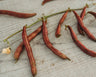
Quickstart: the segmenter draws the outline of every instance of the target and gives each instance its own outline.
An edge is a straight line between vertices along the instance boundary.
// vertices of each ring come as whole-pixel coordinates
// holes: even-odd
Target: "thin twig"
[[[59,12],[51,14],[47,16],[44,16],[45,20],[47,18],[49,18],[56,15],[64,13],[68,10],[71,12],[71,11],[76,10],[82,10],[84,8],[78,8],[76,9],[69,9]],[[8,41],[8,39],[12,37],[18,33],[22,31],[22,29],[18,31],[9,36],[3,40],[4,42]],[[40,19],[36,19],[38,20],[36,21],[30,25],[26,27],[29,28],[42,20],[40,17]]]

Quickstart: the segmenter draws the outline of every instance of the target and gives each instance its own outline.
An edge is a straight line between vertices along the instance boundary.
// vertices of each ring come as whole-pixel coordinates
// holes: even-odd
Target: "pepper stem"
[[[64,13],[68,10],[71,12],[71,11],[76,10],[82,10],[83,8],[71,9],[70,8],[68,9],[60,12],[54,13],[43,17],[46,18],[44,19],[49,18],[56,15]],[[8,39],[12,37],[22,31],[22,29],[18,31],[9,36],[5,39],[3,40],[4,42],[8,41]],[[40,18],[41,19],[37,19],[37,21],[36,21],[30,25],[26,27],[29,28],[39,22],[43,20]],[[86,4],[87,6],[89,5],[87,4]]]
[[[67,30],[68,25],[65,25],[65,30]]]
[[[18,59],[15,59],[15,65],[18,61]]]
[[[86,7],[89,8],[89,6],[90,5],[86,4]]]
[[[67,57],[68,60],[71,61],[71,59]]]

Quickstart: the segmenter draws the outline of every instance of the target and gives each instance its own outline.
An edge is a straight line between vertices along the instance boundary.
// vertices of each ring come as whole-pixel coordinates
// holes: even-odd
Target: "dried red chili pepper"
[[[17,48],[14,54],[14,57],[17,61],[19,59],[20,55],[23,50],[24,44],[23,46],[23,42],[21,42],[19,46]],[[28,36],[28,40],[29,42],[33,39],[41,32],[42,28],[42,26],[41,26],[38,28]]]
[[[88,13],[92,14],[96,19],[96,12],[89,11]]]
[[[83,29],[81,28],[79,22],[77,26],[78,31],[81,35],[85,35]],[[85,6],[80,16],[83,21],[85,15],[87,6]]]
[[[83,22],[79,15],[74,11],[72,12],[74,13],[76,17],[78,22],[83,30],[91,40],[96,41],[96,39],[90,31],[85,27]]]
[[[8,15],[17,17],[22,18],[27,18],[32,17],[36,15],[36,13],[23,13],[17,12],[6,10],[0,10],[0,14],[7,14]]]
[[[62,23],[63,23],[67,16],[68,12],[68,10],[67,10],[60,20],[56,30],[55,35],[56,37],[60,37],[61,33],[60,35],[61,27]]]
[[[43,20],[42,19],[43,32],[42,33],[44,42],[46,45],[50,50],[61,58],[63,59],[67,59],[70,60],[68,57],[55,48],[53,46],[49,40],[48,35],[48,33],[45,21]]]
[[[37,73],[35,60],[33,56],[32,50],[29,42],[28,41],[26,30],[26,26],[23,27],[22,37],[24,45],[26,49],[29,60],[31,68],[32,75],[35,76]]]
[[[71,27],[72,26],[67,25],[69,26],[67,26],[69,30],[73,40],[78,47],[85,53],[93,57],[96,57],[96,52],[95,52],[91,50],[90,50],[83,45],[78,39],[75,33]]]
[[[50,1],[54,1],[52,0],[45,0],[42,2],[42,6],[43,5],[48,2]]]

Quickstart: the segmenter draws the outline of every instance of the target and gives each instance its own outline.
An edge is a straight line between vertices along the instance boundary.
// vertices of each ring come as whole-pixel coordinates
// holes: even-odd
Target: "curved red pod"
[[[96,18],[96,12],[89,11],[88,13],[92,15]]]
[[[23,50],[24,46],[23,42],[21,42],[17,48],[14,54],[14,57],[17,61],[19,59],[20,55]],[[28,36],[28,40],[29,42],[37,36],[42,30],[42,26],[41,26],[38,28]]]
[[[61,33],[60,34],[61,30],[61,26],[66,18],[68,13],[68,11],[66,11],[60,20],[57,27],[55,34],[56,37],[60,37]]]
[[[54,1],[52,0],[43,0],[42,5],[43,5],[48,2],[50,1]]]
[[[79,23],[78,22],[77,28],[79,33],[84,36],[85,35],[83,29],[81,28]],[[87,6],[85,6],[80,16],[83,21],[85,15]]]
[[[75,15],[79,24],[80,24],[80,26],[86,34],[90,39],[96,42],[96,39],[92,33],[85,27],[83,22],[79,15],[74,11],[73,12]]]
[[[17,48],[14,54],[14,58],[17,60],[18,60],[23,50],[24,46],[23,42],[21,42]],[[42,30],[42,25],[38,28],[28,36],[28,40],[29,42],[37,36]],[[44,22],[47,23],[47,21]]]
[[[43,34],[43,39],[45,44],[52,52],[58,56],[63,59],[66,59],[70,60],[66,55],[60,52],[60,51],[53,47],[53,46],[50,41],[48,37],[48,32],[45,21],[43,19],[42,21],[43,29],[42,36]]]
[[[32,17],[36,15],[36,13],[23,13],[17,12],[6,10],[0,10],[0,14],[4,14],[17,17],[20,18],[27,18]]]
[[[32,75],[35,76],[37,73],[36,65],[34,57],[32,51],[32,49],[28,40],[26,30],[26,26],[23,27],[22,37],[24,45],[26,49],[29,60],[31,68]]]
[[[78,39],[75,33],[71,27],[72,26],[67,26],[69,30],[73,40],[78,47],[85,53],[93,57],[96,57],[96,52],[95,52],[91,50],[90,50],[83,45]]]

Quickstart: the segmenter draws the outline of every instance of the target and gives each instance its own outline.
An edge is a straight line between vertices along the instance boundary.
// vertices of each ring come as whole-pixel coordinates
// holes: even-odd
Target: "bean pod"
[[[90,39],[96,42],[96,39],[90,31],[85,27],[83,22],[79,15],[74,11],[73,12],[75,15],[79,24],[80,24],[80,26],[86,34]]]
[[[48,2],[53,0],[43,0],[42,5],[43,5]]]
[[[52,52],[58,56],[63,59],[66,59],[70,60],[68,57],[55,48],[53,46],[49,40],[48,35],[48,33],[45,21],[43,19],[42,21],[43,29],[42,36],[43,34],[43,39],[45,44]]]
[[[61,26],[65,19],[66,19],[68,12],[67,10],[60,20],[56,30],[55,35],[56,37],[60,37],[61,33],[60,35],[61,30]]]
[[[96,18],[96,12],[89,11],[88,13],[92,15]]]
[[[19,46],[17,48],[14,54],[14,57],[17,61],[19,59],[20,55],[23,50],[24,46],[23,42],[21,42]],[[29,42],[33,39],[41,32],[42,28],[42,26],[41,26],[38,28],[28,36],[28,40]]]
[[[33,55],[31,47],[27,37],[26,28],[26,26],[23,27],[22,37],[24,45],[26,49],[29,60],[31,68],[32,75],[35,76],[37,73],[35,60]]]
[[[78,22],[77,28],[79,33],[84,36],[85,35],[83,29],[81,28],[79,23]],[[80,16],[83,21],[85,15],[87,6],[85,7],[84,8]]]
[[[6,10],[0,10],[0,14],[4,14],[17,17],[20,18],[27,18],[32,17],[36,15],[36,13],[23,13],[17,12]]]
[[[67,26],[69,30],[73,40],[78,47],[85,53],[93,57],[96,57],[96,52],[95,52],[91,50],[90,50],[83,45],[78,39],[75,33],[71,27],[72,26]]]

